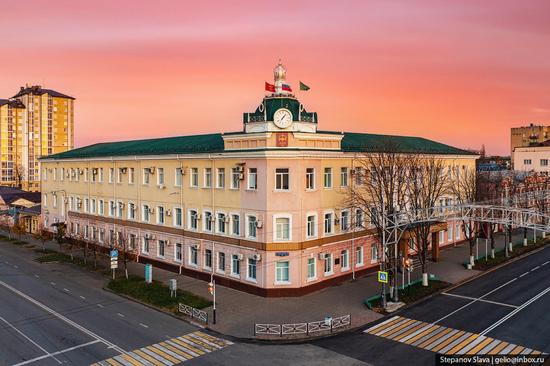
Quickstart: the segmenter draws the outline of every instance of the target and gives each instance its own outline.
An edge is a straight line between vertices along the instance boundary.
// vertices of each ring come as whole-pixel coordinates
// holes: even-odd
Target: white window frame
[[[306,239],[314,239],[318,237],[318,216],[317,212],[308,212],[306,215]],[[310,233],[310,227],[309,218],[313,216],[313,233]]]
[[[258,223],[258,215],[254,213],[247,213],[245,217],[245,237],[248,239],[256,240],[258,235],[257,228],[256,224],[254,224],[255,230],[255,235],[253,236],[250,235],[250,218],[254,218],[254,223]]]
[[[240,173],[239,168],[235,168],[235,167],[231,169],[231,182],[230,189],[236,190],[240,189]]]
[[[275,264],[275,285],[286,285],[291,283],[290,273],[290,261],[288,260],[284,260],[282,261],[277,261]],[[278,278],[279,270],[278,264],[280,263],[287,263],[287,269],[288,277],[286,280]]]
[[[129,168],[128,179],[128,184],[134,184],[135,182],[135,168],[131,167]]]
[[[223,235],[227,234],[228,224],[226,221],[227,215],[224,211],[216,211],[215,218],[215,232],[219,234],[223,234]],[[224,231],[220,231],[220,225],[223,224]],[[223,215],[223,223],[220,222],[220,215]]]
[[[231,257],[231,265],[230,274],[233,278],[234,277],[240,278],[241,272],[241,267],[239,257],[238,259],[239,255],[237,254],[232,254]],[[235,271],[235,268],[238,268],[239,272],[240,273],[236,273]],[[235,263],[237,263],[237,266],[235,266]]]
[[[136,206],[135,202],[130,202],[132,201],[128,202],[127,216],[128,220],[135,220],[137,219],[136,214]],[[131,209],[133,206],[133,210]]]
[[[203,215],[202,213],[203,221],[203,231],[206,232],[211,233],[215,232],[216,217],[214,213],[210,210],[203,210]],[[208,212],[212,218],[213,216],[214,220],[207,218],[207,214]],[[207,222],[210,221],[210,230],[207,229]]]
[[[323,212],[323,232],[324,236],[330,236],[335,234],[335,215],[336,217],[334,210],[328,210]],[[330,232],[326,232],[325,229],[325,216],[328,214],[332,215],[331,216],[331,230]]]
[[[209,168],[204,168],[203,175],[203,188],[212,188],[212,177],[213,171],[212,173],[212,168],[208,167]],[[206,178],[209,176],[209,179]]]
[[[325,257],[323,260],[323,273],[325,277],[329,276],[334,274],[334,265],[333,254],[331,253],[327,253],[326,252]],[[326,270],[327,268],[326,264],[328,258],[330,265],[330,270],[328,271]]]
[[[360,267],[364,265],[364,251],[363,246],[357,246],[355,249],[355,265],[356,267]]]
[[[212,249],[210,248],[205,248],[204,255],[203,268],[206,269],[211,270],[212,268],[213,263],[214,259],[214,255]],[[207,265],[207,260],[206,260],[208,251],[210,254],[210,265],[211,266]]]
[[[164,206],[159,205],[159,206],[156,207],[156,221],[157,225],[164,225],[166,220],[165,210]]]
[[[216,272],[224,274],[227,262],[227,257],[225,252],[217,252],[216,255]],[[220,269],[220,265],[221,261],[220,259],[223,255],[223,265],[224,263],[223,269],[224,270]]]
[[[323,187],[326,189],[332,189],[333,187],[333,172],[332,167],[325,167],[323,170]]]
[[[316,187],[315,170],[315,168],[306,168],[306,191],[314,191]],[[310,172],[308,172],[308,170],[313,170]]]
[[[241,226],[242,222],[241,219],[241,215],[238,213],[233,212],[231,213],[230,214],[230,231],[231,235],[240,237],[242,232]],[[235,233],[234,229],[235,227],[235,217],[239,218],[238,219],[238,224],[237,229],[238,227],[238,233]]]
[[[168,242],[167,240],[157,240],[157,257],[165,259],[166,249]],[[161,256],[160,252],[161,246],[161,242],[162,244],[163,253]]]
[[[189,246],[189,257],[188,264],[193,267],[198,267],[199,260],[199,249],[197,248],[193,245]],[[193,259],[195,259],[195,262],[193,262]]]
[[[157,170],[157,186],[165,186],[165,174],[164,169],[163,167],[159,167],[155,170]]]
[[[188,230],[194,231],[198,231],[199,229],[199,221],[200,221],[197,216],[199,215],[199,210],[195,208],[192,208],[188,209],[188,224],[187,226]],[[193,229],[192,223],[193,217],[194,216],[195,216],[196,224],[194,228]],[[196,214],[194,215],[193,215],[193,211]]]
[[[254,167],[250,168],[248,168],[247,173],[247,190],[251,190],[256,191],[258,188],[258,169]],[[251,185],[252,182],[251,177],[254,177],[254,185]]]
[[[183,209],[181,207],[177,206],[175,207],[173,207],[172,212],[173,222],[173,226],[178,227],[183,227],[184,221]],[[177,223],[178,212],[179,210],[181,220],[180,224]]]
[[[292,241],[292,233],[293,229],[292,220],[292,214],[288,213],[282,213],[278,214],[274,214],[273,217],[273,241],[276,242],[288,242]],[[279,218],[284,218],[288,219],[289,227],[289,237],[286,239],[281,239],[277,238],[277,219],[281,219]]]
[[[190,169],[189,179],[190,183],[190,188],[198,188],[199,186],[199,170],[197,167],[193,167],[191,168]],[[196,182],[194,181],[196,178]]]
[[[275,168],[275,191],[278,192],[286,192],[290,191],[291,183],[291,178],[290,176],[291,172],[290,168],[280,167],[279,168]],[[284,185],[284,177],[285,173],[288,177],[287,182],[288,188],[282,188]],[[279,174],[281,177],[281,188],[277,188]],[[288,170],[286,171],[288,172],[284,173],[283,172],[279,173],[278,170]]]
[[[371,246],[371,264],[373,264],[377,263],[379,259],[378,246],[374,243],[372,243]]]
[[[349,185],[349,171],[348,167],[341,167],[340,170],[340,187],[348,187]],[[344,178],[345,176],[345,180]]]
[[[258,265],[258,261],[253,258],[249,257],[247,258],[246,267],[246,280],[252,282],[257,282]],[[255,276],[253,277],[250,276],[250,273],[251,261],[255,262],[253,263],[255,268]]]
[[[149,209],[150,211],[150,206],[147,204],[142,204],[141,215],[141,221],[147,223],[151,222],[150,221],[150,214]]]
[[[350,270],[351,267],[350,262],[350,253],[349,249],[342,249],[340,252],[340,267],[342,272]],[[344,259],[343,261],[344,257],[346,260],[346,266],[343,265]]]
[[[225,177],[226,179],[225,172],[225,168],[221,167],[222,168],[216,168],[216,188],[219,189],[224,189],[225,187]]]
[[[306,272],[307,280],[308,282],[317,280],[317,259],[314,257],[309,257],[311,258],[307,258],[306,265],[307,270]],[[312,264],[313,270],[313,274],[314,275],[310,276],[310,264]]]
[[[174,171],[174,186],[177,187],[181,187],[183,183],[183,174],[184,168],[182,167],[176,167]]]
[[[184,262],[183,261],[183,252],[184,248],[183,243],[180,243],[176,242],[174,246],[174,261],[180,263]],[[180,249],[181,258],[179,260],[178,257],[178,246]]]
[[[349,209],[345,209],[340,211],[340,223],[339,221],[340,231],[342,232],[346,232],[350,230],[351,226],[351,212]],[[347,224],[345,225],[343,225],[343,217],[346,216],[347,216]],[[343,213],[347,213],[347,215],[343,215]]]

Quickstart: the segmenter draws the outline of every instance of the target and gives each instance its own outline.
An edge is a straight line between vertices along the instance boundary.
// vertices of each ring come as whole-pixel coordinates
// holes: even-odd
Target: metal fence
[[[322,332],[333,332],[337,329],[351,325],[351,314],[333,318],[328,318],[324,320],[310,322],[298,323],[272,324],[262,324],[256,323],[254,326],[254,335],[276,335],[281,337],[285,335],[304,335],[308,336],[315,333]]]
[[[179,312],[180,312],[198,320],[208,323],[208,313],[202,310],[197,309],[187,305],[180,303],[179,304]]]

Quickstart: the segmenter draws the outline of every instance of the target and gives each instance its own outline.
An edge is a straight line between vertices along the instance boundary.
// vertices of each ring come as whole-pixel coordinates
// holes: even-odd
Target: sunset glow
[[[296,91],[300,80],[311,86],[311,91],[297,93],[307,109],[319,112],[319,129],[422,136],[464,148],[480,148],[484,143],[489,154],[509,154],[510,127],[533,123],[550,123],[550,1],[476,1],[462,2],[440,1],[236,1],[225,3],[157,0],[153,2],[50,0],[5,3],[0,12],[0,30],[2,35],[0,99],[10,97],[25,83],[41,85],[76,97],[75,133],[76,147],[101,141],[242,130],[242,112],[254,110],[264,94],[264,82],[273,80],[272,70],[280,57],[288,69],[288,80]]]

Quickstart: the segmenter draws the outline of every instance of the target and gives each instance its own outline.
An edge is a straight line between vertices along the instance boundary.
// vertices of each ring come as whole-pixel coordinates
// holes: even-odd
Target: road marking
[[[550,287],[549,287],[542,291],[538,294],[505,316],[487,328],[482,332],[479,334],[484,335],[491,331],[506,321],[525,308],[543,296],[547,293],[550,292]]]
[[[67,292],[70,292],[70,290],[66,288],[62,289]]]
[[[543,266],[547,265],[550,261],[547,261],[542,264],[540,265]]]
[[[54,282],[50,282],[51,285],[55,286],[57,284]]]
[[[1,320],[5,323],[11,328],[15,331],[34,345],[38,348],[45,353],[45,358],[49,358],[50,357],[57,361],[60,365],[62,362],[56,358],[49,352],[22,332],[10,323],[7,320],[0,316],[0,320]]]
[[[51,353],[52,357],[53,356],[68,352],[94,344],[102,342],[98,340],[94,340],[80,345],[75,346],[62,350]],[[27,360],[23,362],[13,365],[11,366],[20,366],[35,362],[49,357],[48,355],[44,355],[33,359]]]
[[[487,354],[498,355],[518,354],[526,349],[521,346],[515,345],[485,336],[485,334],[478,334],[452,328],[419,321],[413,320],[414,327],[399,335],[412,319],[397,316],[392,318],[390,322],[385,322],[381,329],[380,324],[367,329],[364,333],[382,337],[393,341],[414,346],[434,353],[464,355],[483,355]],[[192,339],[200,332],[196,332],[192,335],[186,335],[178,339]],[[527,350],[530,352],[539,352],[534,350]],[[407,333],[411,333],[406,336],[402,336]]]
[[[147,328],[150,328],[148,326],[142,323],[139,323],[140,326]]]
[[[487,300],[482,299],[478,299],[477,301],[499,305],[508,307],[517,308],[518,306],[513,305],[504,303]],[[475,298],[461,295],[448,293],[442,293],[442,295],[451,296],[466,299],[472,300],[476,300],[477,299]]]
[[[39,278],[39,275],[35,274],[34,273],[34,277]]]
[[[92,366],[118,365],[131,366],[172,366],[186,361],[226,347],[233,344],[232,342],[198,331],[186,335],[143,347],[93,364]]]
[[[97,304],[98,307],[103,308],[105,307],[101,304]]]
[[[519,276],[519,278],[523,277],[529,274],[529,272],[525,272],[527,273],[523,273],[523,274]]]
[[[531,268],[531,272],[532,272],[539,269],[540,267],[541,266],[538,266],[534,267],[532,270]]]
[[[0,285],[6,288],[15,293],[21,297],[36,305],[49,313],[71,325],[86,334],[95,339],[100,341],[108,346],[111,346],[119,352],[124,353],[126,352],[120,347],[96,334],[88,329],[80,325],[59,313],[42,303],[35,299],[0,280]]]
[[[79,297],[84,300],[86,299],[84,296],[80,295]]]
[[[120,313],[118,313],[116,314],[120,317],[124,317],[126,316]]]
[[[436,324],[445,319],[464,309],[469,306],[478,301],[498,290],[504,287],[517,280],[518,278],[516,277],[509,281],[492,290],[478,298],[475,299],[461,307],[457,309],[443,317],[432,323],[432,324]]]
[[[12,266],[16,269],[19,267],[16,265]]]

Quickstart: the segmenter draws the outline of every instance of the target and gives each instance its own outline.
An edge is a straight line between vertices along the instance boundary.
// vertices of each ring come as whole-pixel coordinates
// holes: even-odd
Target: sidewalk
[[[220,333],[240,338],[254,338],[254,323],[269,323],[273,324],[316,321],[322,320],[327,316],[351,315],[352,328],[358,327],[378,319],[381,315],[368,309],[363,303],[364,299],[380,293],[380,288],[375,275],[371,274],[353,281],[349,281],[301,297],[285,298],[265,298],[218,285],[216,289],[217,324],[208,324],[209,328]],[[462,265],[469,259],[469,248],[467,242],[453,247],[447,247],[441,251],[440,262],[428,262],[428,272],[434,274],[442,280],[451,283],[456,283],[481,272],[467,269]],[[153,268],[153,279],[167,283],[169,279],[176,278],[178,282],[178,288],[186,290],[206,298],[211,298],[206,282],[160,269]],[[128,268],[130,274],[144,276],[144,265],[129,261]],[[496,238],[496,250],[504,248],[504,235],[498,234]],[[515,245],[521,245],[523,238],[522,231],[518,231],[513,237]],[[485,256],[485,241],[479,240],[479,256]],[[41,248],[41,243],[29,236],[25,236],[24,240]],[[47,242],[46,248],[58,251],[58,245],[53,242]],[[422,277],[418,267],[411,275],[411,280]],[[102,257],[100,262],[107,267],[108,258]],[[82,249],[74,252],[75,257],[82,257]],[[212,320],[212,309],[208,307],[209,316]]]

